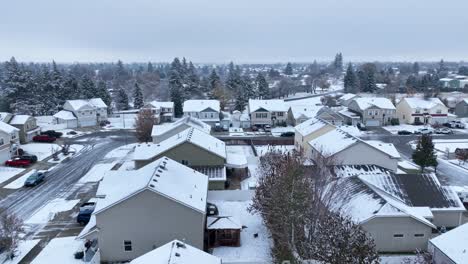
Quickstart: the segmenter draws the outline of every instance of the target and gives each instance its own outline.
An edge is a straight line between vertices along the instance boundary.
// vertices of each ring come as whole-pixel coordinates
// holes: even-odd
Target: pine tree
[[[108,112],[110,112],[111,111],[112,99],[107,88],[106,82],[102,80],[99,80],[97,84],[97,92],[96,96],[97,98],[101,98],[103,101],[108,107]]]
[[[262,73],[259,73],[256,78],[256,86],[258,93],[258,97],[261,99],[266,99],[270,98],[270,91],[269,86],[265,78]]]
[[[138,109],[142,108],[144,103],[143,102],[143,96],[142,91],[139,85],[135,82],[133,95],[134,103],[134,109]]]
[[[438,163],[437,159],[437,155],[435,153],[434,146],[431,135],[422,135],[419,139],[416,148],[413,153],[412,155],[412,159],[415,163],[421,167],[421,172],[424,172],[425,167],[431,167],[429,166],[437,167]]]
[[[356,93],[358,92],[357,77],[355,73],[351,63],[349,63],[348,66],[345,77],[344,78],[344,91],[347,93]]]
[[[289,62],[288,62],[284,70],[284,74],[287,75],[293,75],[293,68],[291,63]]]
[[[219,76],[213,68],[212,72],[209,77],[209,96],[211,99],[215,99],[220,101],[221,110],[222,108],[223,110],[226,104],[226,93],[222,84],[221,80]]]
[[[152,73],[154,72],[154,68],[151,62],[148,62],[147,68],[147,72]]]
[[[236,93],[241,89],[242,83],[241,77],[240,75],[240,71],[239,67],[235,67],[232,61],[229,65],[229,70],[225,85],[228,90],[234,93]]]
[[[420,70],[419,64],[418,62],[414,62],[412,68],[412,70],[413,74],[418,75]]]
[[[14,57],[12,57],[9,62],[5,62],[5,77],[4,81],[5,87],[3,88],[3,92],[6,98],[7,104],[9,106],[10,110],[15,112],[19,108],[15,105],[27,103],[26,102],[28,91],[26,81],[26,77],[25,70],[21,69],[19,65]]]
[[[173,103],[174,101],[174,113],[177,118],[183,115],[183,104],[185,92],[184,89],[182,75],[181,73],[182,69],[179,59],[175,58],[171,64],[171,68],[169,74],[169,86],[170,96]]]
[[[89,99],[94,98],[97,92],[96,86],[95,85],[92,79],[87,75],[83,75],[80,82],[80,96],[78,96],[82,99]]]
[[[333,67],[336,74],[340,74],[342,72],[343,68],[343,60],[342,53],[337,53],[335,56],[334,62],[333,63]]]
[[[190,94],[191,95],[195,94],[199,94],[203,91],[200,90],[200,80],[198,76],[197,71],[195,67],[191,61],[189,62],[188,71],[188,77],[187,75],[188,83],[188,90]]]
[[[121,88],[117,91],[116,100],[116,106],[118,110],[128,110],[129,108],[129,101],[128,96],[123,88]]]

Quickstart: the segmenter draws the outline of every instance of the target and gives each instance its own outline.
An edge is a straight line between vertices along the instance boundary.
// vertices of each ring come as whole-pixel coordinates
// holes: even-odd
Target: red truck
[[[50,143],[56,141],[56,138],[54,137],[52,137],[48,135],[36,135],[38,136],[34,136],[33,139],[34,142],[46,142]]]
[[[6,166],[17,167],[26,167],[32,164],[30,160],[18,158],[14,158],[14,159],[7,160],[5,163]]]

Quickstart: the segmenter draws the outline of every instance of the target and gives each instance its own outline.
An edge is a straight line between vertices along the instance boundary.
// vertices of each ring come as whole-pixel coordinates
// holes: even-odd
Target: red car
[[[54,137],[52,137],[48,135],[38,135],[33,137],[33,141],[38,142],[46,142],[50,143],[56,141],[56,138]]]
[[[6,166],[17,167],[26,167],[30,165],[31,165],[31,161],[29,160],[17,158],[9,160],[8,159],[5,163]]]

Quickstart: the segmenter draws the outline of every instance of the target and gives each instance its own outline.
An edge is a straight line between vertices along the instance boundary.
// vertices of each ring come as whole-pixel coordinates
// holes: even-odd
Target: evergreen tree
[[[148,62],[147,68],[147,72],[151,73],[154,72],[154,68],[151,62]]]
[[[252,82],[252,81],[248,75],[244,75],[242,78],[242,89],[247,100],[248,102],[248,99],[253,99],[258,97],[258,91],[256,91],[256,90]]]
[[[123,88],[121,88],[117,91],[116,100],[116,106],[118,110],[128,110],[129,108],[129,101],[128,96]]]
[[[209,91],[210,89],[209,96],[212,100],[213,99],[219,100],[220,102],[221,109],[225,108],[226,102],[226,93],[223,86],[219,76],[213,68],[212,72],[209,77]]]
[[[458,74],[461,75],[468,76],[468,67],[466,66],[461,66],[460,68],[459,66]]]
[[[284,70],[284,74],[289,76],[292,75],[293,75],[293,68],[291,63],[289,62],[288,62]]]
[[[355,73],[351,63],[349,63],[348,66],[345,77],[344,78],[344,91],[347,93],[355,93],[359,92],[358,89],[357,81],[357,77]]]
[[[413,74],[418,75],[420,70],[419,64],[418,62],[414,62],[412,68],[412,70]]]
[[[134,101],[134,109],[138,109],[142,108],[144,103],[143,102],[143,96],[142,91],[139,85],[135,81],[133,97]]]
[[[280,73],[276,70],[272,68],[270,68],[270,71],[269,69],[268,74],[269,78],[273,79],[276,78],[277,78],[281,76]]]
[[[258,97],[261,99],[266,99],[270,98],[270,91],[269,86],[265,78],[262,73],[259,73],[256,78],[256,86],[258,93]]]
[[[17,105],[26,104],[27,102],[28,93],[27,80],[25,72],[19,65],[14,57],[12,57],[9,62],[5,62],[5,77],[4,81],[5,86],[3,89],[3,94],[5,95],[7,103],[5,103],[9,106],[10,110],[16,112],[18,109]]]
[[[229,65],[229,70],[225,85],[228,90],[234,93],[236,93],[241,89],[242,83],[242,82],[240,74],[240,70],[239,68],[234,66],[233,62],[232,61]]]
[[[333,67],[336,74],[340,74],[342,72],[343,68],[343,60],[342,53],[337,53],[335,56],[334,62],[333,63]]]
[[[97,91],[96,96],[97,98],[101,98],[103,101],[108,107],[108,112],[110,112],[111,111],[112,99],[111,95],[110,95],[105,81],[101,80],[97,82]]]
[[[188,90],[191,95],[195,94],[199,94],[203,91],[200,90],[200,80],[198,76],[197,71],[195,67],[191,61],[189,63],[188,70],[188,74],[187,78],[188,82],[187,88],[188,86]]]
[[[183,104],[185,92],[184,89],[182,76],[181,71],[182,71],[182,67],[178,58],[175,58],[171,64],[171,68],[169,74],[169,88],[171,100],[174,102],[174,113],[176,117],[182,116],[183,112]]]
[[[412,159],[415,163],[421,167],[421,172],[424,172],[425,167],[431,167],[429,166],[437,167],[438,164],[437,157],[434,150],[434,145],[432,141],[432,137],[429,135],[422,135],[419,139],[416,148],[413,153],[412,155]]]
[[[83,75],[81,79],[80,86],[80,96],[78,96],[82,99],[89,99],[94,98],[97,93],[97,90],[95,85],[92,79],[87,75]]]

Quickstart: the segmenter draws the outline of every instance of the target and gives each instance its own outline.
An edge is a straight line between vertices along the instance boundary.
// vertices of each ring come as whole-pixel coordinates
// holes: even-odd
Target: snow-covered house
[[[341,126],[344,124],[344,118],[332,109],[329,107],[326,106],[322,108],[317,112],[316,117],[327,122],[331,123],[332,125]]]
[[[110,171],[105,174],[97,189],[97,196],[102,198],[98,199],[95,210],[90,221],[78,237],[84,239],[97,240],[101,262],[126,262],[141,256],[175,239],[185,242],[203,251],[206,214],[206,207],[208,188],[208,177],[196,171],[166,157],[162,157],[142,168],[132,171]]]
[[[210,181],[209,185],[210,189],[224,189],[226,178],[226,167],[227,156],[225,143],[218,139],[198,129],[192,127],[176,134],[169,138],[158,143],[154,143],[140,144],[136,146],[133,157],[136,168],[141,168],[165,155],[174,160],[201,172],[207,175]]]
[[[318,111],[322,109],[324,106],[320,104],[318,105],[293,105],[289,108],[288,113],[288,123],[291,125],[296,126],[308,120],[317,116]]]
[[[455,105],[455,114],[460,118],[468,117],[468,98],[466,98],[462,100]]]
[[[215,256],[209,254],[184,242],[178,240],[174,240],[137,258],[130,262],[130,264],[191,264],[195,263],[212,264],[222,264],[221,259]]]
[[[468,263],[468,224],[464,224],[456,228],[445,233],[430,240],[428,246],[428,250],[431,254],[433,259],[432,260],[434,264],[455,264]]]
[[[251,126],[250,117],[247,111],[241,112],[235,109],[232,114],[232,123],[234,127],[244,128],[248,128]]]
[[[211,131],[211,126],[196,118],[187,116],[180,119],[173,123],[161,125],[157,125],[153,126],[152,133],[153,143],[159,143],[187,129],[192,127],[201,131],[209,135]]]
[[[0,121],[0,164],[4,164],[4,162],[11,158],[12,154],[13,155],[17,148],[19,143],[19,129],[8,124],[4,122]]]
[[[336,164],[347,165],[361,165],[372,164],[380,166],[396,172],[398,167],[398,162],[401,157],[393,144],[374,141],[364,141],[337,128],[335,128],[309,141],[310,148],[310,152],[305,152],[306,155],[312,159],[318,155],[324,156],[328,158],[332,158]]]
[[[303,122],[295,127],[295,137],[294,141],[295,143],[295,147],[297,151],[301,151],[304,153],[310,153],[311,151],[308,142],[336,128],[327,122],[316,118],[312,118]]]
[[[10,125],[15,127],[19,129],[19,135],[20,143],[23,144],[27,143],[32,141],[33,137],[37,135],[40,135],[40,127],[38,127],[36,118],[29,115],[13,115],[13,116],[9,122]]]
[[[347,107],[352,100],[356,98],[357,98],[361,97],[357,95],[352,93],[346,93],[340,97],[338,101],[342,106],[346,106]]]
[[[56,124],[62,124],[67,128],[76,128],[78,127],[78,123],[77,119],[73,113],[74,112],[63,110],[62,110],[57,113],[53,115]]]
[[[277,125],[286,124],[287,120],[288,112],[289,108],[288,107],[283,100],[276,99],[268,100],[263,100],[249,99],[248,106],[248,112],[250,116],[251,124],[253,126],[258,126],[262,127],[266,125],[271,125],[269,126]]]
[[[396,109],[390,99],[384,98],[371,98],[355,98],[351,100],[348,105],[348,109],[360,115],[361,119],[361,122],[367,126],[383,126],[391,124],[392,119],[396,118]]]
[[[93,98],[90,99],[67,100],[64,105],[62,110],[71,111],[77,119],[77,123],[78,127],[82,127],[97,126],[102,121],[107,121],[107,106],[101,98]]]
[[[355,126],[359,123],[361,119],[360,115],[352,111],[350,111],[346,106],[345,108],[338,111],[338,114],[342,116],[344,121],[344,124]]]
[[[404,98],[399,101],[396,108],[397,109],[397,113],[400,123],[411,124],[438,124],[442,124],[448,121],[448,109],[439,98],[426,98],[428,99],[412,97],[410,98]]]
[[[152,110],[154,115],[158,118],[159,122],[172,122],[174,115],[174,103],[169,101],[151,101],[143,106],[142,108],[145,109],[150,109]]]
[[[412,252],[418,249],[426,249],[428,240],[433,237],[437,230],[459,226],[465,209],[455,193],[448,187],[441,185],[434,174],[396,174],[389,172],[383,172],[379,169],[374,173],[369,172],[352,174],[347,176],[343,173],[337,188],[339,188],[337,199],[333,204],[335,208],[350,217],[372,236],[379,252]]]
[[[184,116],[188,116],[197,118],[210,125],[213,126],[220,122],[220,102],[217,100],[186,100],[183,105],[183,110]]]

